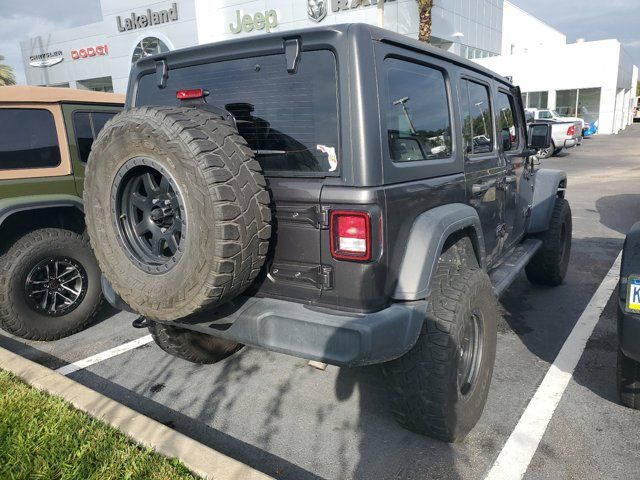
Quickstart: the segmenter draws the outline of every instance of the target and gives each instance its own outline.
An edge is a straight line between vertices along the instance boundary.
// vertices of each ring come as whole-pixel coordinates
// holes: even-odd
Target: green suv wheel
[[[18,239],[0,260],[0,326],[14,335],[31,340],[54,340],[73,334],[90,324],[99,308],[102,298],[99,269],[87,240],[78,234],[67,230],[47,228],[33,231]]]

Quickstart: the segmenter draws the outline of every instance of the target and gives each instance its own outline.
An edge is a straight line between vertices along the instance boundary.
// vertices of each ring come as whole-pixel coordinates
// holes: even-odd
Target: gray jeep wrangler
[[[531,124],[527,132],[519,89],[499,76],[459,57],[379,28],[356,24],[289,32],[195,47],[141,59],[131,72],[126,109],[107,124],[94,144],[88,167],[85,196],[88,231],[105,278],[104,289],[112,302],[144,316],[159,347],[174,355],[198,363],[213,363],[248,345],[340,366],[381,365],[394,393],[396,417],[409,429],[447,441],[461,440],[474,426],[483,411],[493,370],[499,314],[497,298],[523,270],[535,284],[559,285],[566,274],[571,244],[571,212],[564,195],[567,175],[560,171],[538,169],[533,154],[550,143],[548,124]]]

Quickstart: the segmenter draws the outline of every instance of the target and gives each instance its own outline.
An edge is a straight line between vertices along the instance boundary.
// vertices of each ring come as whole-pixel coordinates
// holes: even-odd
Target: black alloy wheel
[[[483,338],[481,313],[475,310],[470,316],[466,318],[462,325],[461,340],[458,346],[458,353],[457,376],[458,388],[461,395],[466,395],[472,388],[477,378],[482,357],[482,352]]]
[[[132,158],[121,168],[122,178],[114,184],[115,193],[112,207],[118,222],[118,230],[120,238],[125,247],[125,251],[138,267],[149,273],[163,273],[174,267],[183,253],[186,236],[186,228],[183,199],[174,181],[164,168],[151,159],[145,158]]]
[[[90,325],[99,311],[102,301],[102,292],[100,284],[100,271],[86,235],[73,231],[57,228],[44,228],[31,231],[16,239],[0,259],[0,327],[13,335],[30,340],[47,341],[59,339],[80,331]]]
[[[68,314],[77,308],[85,297],[88,286],[88,279],[87,274],[83,266],[72,258],[53,257],[38,262],[31,270],[27,276],[25,283],[25,295],[29,306],[36,312],[46,316],[56,317]]]

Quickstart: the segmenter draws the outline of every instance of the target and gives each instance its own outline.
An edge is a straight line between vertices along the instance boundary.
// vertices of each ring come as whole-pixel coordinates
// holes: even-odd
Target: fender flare
[[[80,212],[84,212],[82,199],[76,196],[68,194],[49,194],[44,195],[17,197],[0,199],[0,226],[13,214],[25,211],[38,210],[47,208],[64,207],[72,207],[77,208]]]
[[[567,176],[566,172],[560,170],[546,169],[540,169],[535,174],[535,179],[533,196],[530,215],[526,231],[528,234],[542,232],[547,230],[550,222],[558,192],[563,184],[566,188]]]
[[[423,213],[416,218],[410,232],[406,247],[400,267],[396,287],[391,297],[398,300],[417,300],[425,298],[429,290],[431,279],[442,251],[447,240],[450,236],[467,228],[473,228],[475,235],[472,241],[479,264],[485,269],[485,259],[484,242],[480,220],[476,210],[470,206],[460,203],[455,203],[437,207]]]

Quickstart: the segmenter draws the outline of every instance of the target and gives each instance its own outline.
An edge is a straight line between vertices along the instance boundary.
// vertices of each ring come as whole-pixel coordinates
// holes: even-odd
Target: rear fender
[[[454,203],[435,208],[423,213],[417,217],[411,229],[401,265],[395,290],[391,297],[398,300],[418,300],[426,297],[437,262],[444,248],[447,239],[458,232],[469,231],[474,250],[479,264],[485,269],[485,261],[484,242],[480,220],[475,209],[467,205],[459,203]]]
[[[39,210],[48,208],[65,207],[72,207],[76,208],[83,213],[83,204],[81,198],[72,195],[62,194],[51,194],[49,195],[43,195],[19,197],[0,199],[0,226],[12,215],[19,212],[34,210]]]

